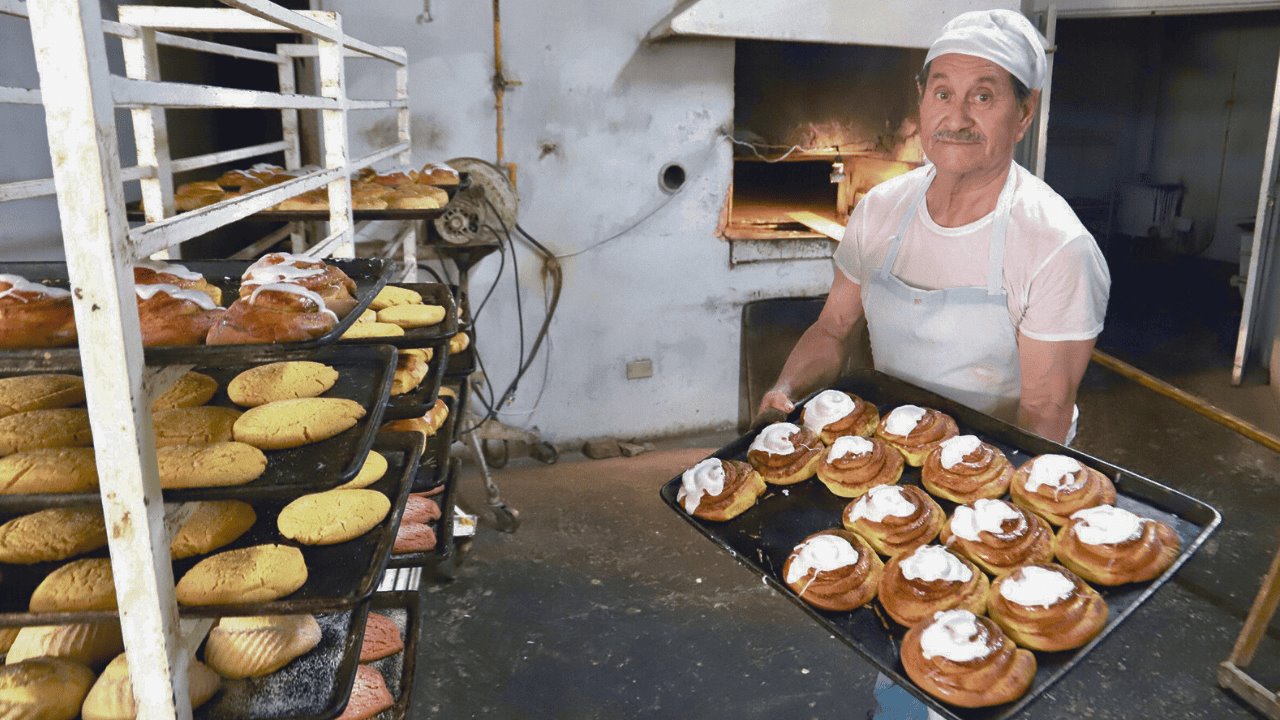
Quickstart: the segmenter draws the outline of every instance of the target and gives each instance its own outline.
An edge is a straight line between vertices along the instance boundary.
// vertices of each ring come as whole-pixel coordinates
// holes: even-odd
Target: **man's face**
[[[968,175],[1002,171],[1011,161],[1015,144],[1024,136],[1032,118],[1036,95],[1024,106],[1018,104],[1010,72],[991,62],[971,55],[947,54],[933,59],[920,102],[921,133],[924,151],[941,175]]]

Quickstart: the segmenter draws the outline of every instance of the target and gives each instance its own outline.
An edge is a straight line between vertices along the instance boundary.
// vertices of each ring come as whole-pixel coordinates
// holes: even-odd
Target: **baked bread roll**
[[[33,564],[41,562],[60,561],[104,547],[107,542],[105,525],[100,507],[52,508],[16,517],[0,525],[0,563],[21,564]]]
[[[0,419],[0,457],[19,452],[45,448],[76,447],[88,447],[92,445],[92,437],[87,410],[76,408],[23,411]]]
[[[457,170],[445,164],[439,163],[426,163],[418,173],[417,182],[423,184],[428,184],[440,186],[451,186],[460,184],[460,175]]]
[[[378,311],[377,316],[378,322],[395,324],[407,330],[437,325],[444,319],[445,311],[443,307],[438,305],[415,304],[413,305],[400,305],[391,307]]]
[[[437,537],[433,529],[428,525],[420,523],[414,523],[402,522],[398,528],[393,547],[393,554],[402,554],[416,552],[426,552],[434,549],[437,544]]]
[[[341,317],[352,311],[357,304],[354,294],[357,289],[356,283],[339,268],[319,260],[289,253],[276,252],[265,255],[249,267],[242,276],[240,298],[250,297],[259,287],[280,283],[287,283],[300,286],[320,296],[326,307]]]
[[[1180,554],[1181,544],[1176,532],[1163,522],[1141,517],[1121,508],[1105,505],[1077,511],[1059,531],[1057,538],[1057,558],[1068,568],[1088,581],[1108,586],[1152,580],[1169,568]]]
[[[361,312],[356,321],[356,324],[376,322],[376,312],[370,308],[367,308]]]
[[[306,545],[331,545],[349,541],[361,536],[378,526],[386,517],[391,508],[390,500],[380,491],[364,489],[336,489],[324,492],[304,495],[293,500],[281,510],[277,518],[277,527],[282,536]]]
[[[367,181],[373,184],[384,187],[393,188],[409,187],[413,185],[417,182],[418,174],[416,170],[410,169],[406,170],[376,173],[368,177]]]
[[[391,618],[374,612],[368,612],[359,658],[360,663],[373,662],[393,655],[404,650],[403,640],[399,628]]]
[[[301,551],[294,547],[270,544],[246,547],[222,552],[203,559],[183,575],[176,585],[175,594],[179,605],[200,606],[225,604],[269,602],[291,594],[303,586],[307,579],[307,568]]]
[[[368,307],[374,311],[380,311],[393,306],[422,304],[423,300],[422,295],[413,289],[391,285],[387,285],[378,291]]]
[[[236,500],[220,501],[202,501],[184,504],[189,513],[174,534],[170,543],[171,557],[175,560],[207,554],[233,542],[249,530],[256,523],[256,514],[250,504]]]
[[[778,485],[796,484],[813,477],[826,449],[816,434],[786,421],[765,426],[757,435],[748,449],[748,461],[766,483]]]
[[[400,355],[405,356],[415,356],[419,358],[425,363],[430,362],[434,356],[434,352],[433,348],[406,348],[399,351]]]
[[[470,347],[471,339],[468,333],[464,332],[459,332],[449,339],[448,347],[450,355],[458,355],[465,351]]]
[[[80,713],[81,704],[93,683],[95,675],[87,666],[66,659],[45,657],[27,660],[0,668],[0,717],[10,720],[74,720]]]
[[[996,579],[991,587],[987,606],[990,617],[1021,646],[1033,650],[1055,652],[1081,647],[1100,633],[1108,618],[1108,607],[1099,593],[1064,567],[1054,564],[1035,564],[1020,567]]]
[[[960,435],[946,440],[927,455],[921,470],[921,483],[926,490],[938,497],[962,504],[982,498],[994,499],[1003,497],[1008,488],[1014,472],[1011,464],[1000,449],[982,441],[974,435]]]
[[[323,441],[354,427],[365,414],[364,408],[357,402],[343,398],[301,398],[274,401],[249,409],[234,424],[235,439],[265,450],[287,449]]]
[[[381,672],[371,666],[365,665],[358,665],[352,690],[347,704],[338,720],[367,720],[392,707],[396,701],[387,688]]]
[[[900,656],[908,677],[930,695],[953,706],[970,708],[987,707],[1010,702],[1024,695],[1033,681],[1036,671],[1036,659],[1030,651],[1017,648],[1013,641],[991,620],[963,609],[941,611],[909,629],[902,641]]]
[[[174,192],[174,207],[177,212],[186,212],[217,203],[227,197],[227,193],[215,182],[202,181],[181,184]]]
[[[279,400],[317,397],[333,388],[340,375],[332,366],[314,361],[285,361],[271,363],[251,368],[240,373],[227,384],[228,397],[239,406],[254,407]]]
[[[839,437],[844,436],[872,437],[880,419],[877,408],[851,393],[828,389],[817,394],[804,405],[801,416],[801,424],[816,434],[829,446]]]
[[[958,434],[958,428],[953,418],[936,410],[912,405],[904,405],[896,408],[883,418],[877,427],[876,435],[903,454],[906,463],[914,467],[920,467],[929,453],[944,441]]]
[[[55,494],[95,492],[98,487],[98,479],[93,448],[47,448],[16,453],[0,458],[0,495],[49,493]]]
[[[1034,458],[1021,466],[1012,477],[1010,492],[1013,502],[1043,517],[1055,526],[1065,525],[1072,513],[1085,508],[1115,504],[1116,493],[1112,480],[1097,470],[1084,465],[1072,458],[1055,454],[1046,454]]]
[[[894,621],[903,626],[910,627],[940,611],[961,608],[980,616],[985,612],[990,584],[986,576],[972,562],[958,556],[939,545],[923,545],[910,552],[891,557],[886,563],[878,589],[878,598],[881,605]]]
[[[210,345],[299,342],[315,339],[331,331],[338,324],[338,316],[325,305],[325,301],[318,295],[297,285],[282,283],[256,285],[253,292],[236,300],[209,331],[206,342]]]
[[[397,325],[379,322],[357,322],[348,327],[341,336],[340,340],[352,340],[391,337],[401,337],[405,334],[404,329]]]
[[[305,192],[288,198],[273,206],[273,210],[284,212],[327,210],[329,206],[327,188],[321,188]]]
[[[841,529],[827,529],[811,535],[795,547],[783,565],[782,574],[785,583],[804,602],[820,609],[831,611],[848,611],[862,606],[875,597],[883,568],[883,562],[862,539],[855,534]]]
[[[677,500],[687,513],[704,520],[719,522],[728,520],[741,514],[752,507],[766,490],[766,485],[759,473],[748,464],[740,461],[708,458],[683,472]]]
[[[845,528],[861,536],[880,554],[891,557],[908,552],[928,543],[938,536],[946,520],[945,514],[939,505],[920,488],[909,485],[885,485],[874,487],[859,499],[848,504],[842,514],[842,522]]]
[[[32,658],[55,657],[77,662],[92,667],[101,667],[124,648],[119,622],[114,621],[45,626],[30,626],[21,628],[6,656],[6,665],[13,665]]]
[[[1048,524],[1036,515],[1007,501],[988,499],[980,499],[956,508],[950,521],[942,530],[941,541],[958,554],[971,560],[989,574],[996,576],[1025,564],[1050,562],[1054,553],[1054,537]]]
[[[430,523],[440,519],[442,515],[440,508],[435,501],[421,495],[411,494],[406,498],[406,505],[402,515],[402,522],[424,523]]]
[[[152,260],[140,260],[135,262],[133,270],[135,285],[173,285],[185,290],[194,290],[206,294],[216,306],[222,303],[222,289],[208,282],[200,273],[192,271],[184,265]]]
[[[397,358],[397,362],[390,394],[396,396],[407,394],[419,387],[426,376],[429,368],[427,363],[420,355],[400,353]]]
[[[85,400],[83,379],[79,375],[63,374],[38,374],[4,378],[0,379],[0,418],[23,412],[36,410],[64,408],[82,404]]]
[[[0,274],[0,349],[62,347],[74,345],[77,339],[71,294],[68,290],[39,284],[17,275]]]
[[[186,346],[203,345],[209,330],[225,310],[217,306],[206,293],[196,290],[185,290],[173,285],[137,285],[135,288],[143,346]]]
[[[848,498],[860,497],[873,487],[897,483],[902,474],[904,462],[900,453],[890,448],[879,438],[866,438],[854,435],[837,437],[822,454],[816,472],[820,481],[835,495]]]
[[[157,448],[157,460],[161,489],[180,489],[237,486],[254,481],[265,472],[268,462],[266,456],[255,447],[242,442],[216,442],[202,445],[173,445]]]
[[[266,676],[279,670],[295,659],[309,652],[319,644],[322,638],[322,629],[311,614],[245,617],[222,617],[211,630],[204,646],[204,659],[208,666],[224,678],[237,679]]]
[[[217,392],[218,384],[212,377],[195,371],[189,371],[182,376],[152,403],[152,413],[167,410],[203,406],[209,402]]]
[[[385,457],[376,451],[370,450],[364,462],[354,478],[335,489],[358,489],[367,487],[379,481],[385,474],[389,466]]]
[[[117,605],[110,558],[88,558],[73,561],[56,568],[40,582],[32,594],[29,605],[30,612],[69,612],[115,610]]]
[[[385,197],[388,208],[397,209],[434,209],[443,207],[447,204],[449,199],[447,193],[439,188],[423,185],[414,185],[406,187],[400,187]]]
[[[82,720],[134,720],[137,714],[137,707],[134,697],[125,653],[121,653],[112,660],[93,685],[84,701],[81,711]],[[191,659],[188,669],[188,695],[193,709],[202,705],[214,696],[220,687],[222,681],[217,674],[198,660]]]
[[[161,448],[178,445],[195,446],[227,442],[233,439],[233,428],[242,414],[235,409],[217,406],[201,406],[166,410],[152,413],[156,447]]]

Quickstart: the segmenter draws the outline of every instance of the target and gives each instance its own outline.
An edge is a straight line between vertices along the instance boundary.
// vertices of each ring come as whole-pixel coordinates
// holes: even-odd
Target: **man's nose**
[[[973,126],[973,117],[968,103],[963,101],[948,103],[944,116],[944,128],[951,130],[955,130],[967,128]]]

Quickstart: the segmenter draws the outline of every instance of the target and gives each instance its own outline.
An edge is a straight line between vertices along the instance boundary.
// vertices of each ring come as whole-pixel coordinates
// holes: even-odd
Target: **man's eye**
[[[947,91],[943,90],[939,90],[934,93],[936,98],[939,100],[947,100],[951,94]]]
[[[979,93],[975,98],[981,103],[986,103],[991,101],[992,97],[990,94],[984,93]]]

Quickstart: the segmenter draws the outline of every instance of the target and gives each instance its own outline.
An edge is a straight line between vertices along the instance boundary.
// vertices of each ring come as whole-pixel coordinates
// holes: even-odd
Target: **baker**
[[[791,411],[795,400],[836,380],[846,363],[857,322],[866,315],[875,368],[1057,441],[1067,441],[1074,434],[1076,393],[1104,318],[1110,283],[1109,272],[1097,244],[1062,197],[1013,160],[1014,145],[1023,138],[1035,114],[1047,67],[1042,37],[1024,16],[1010,10],[970,11],[950,20],[929,50],[917,80],[921,136],[927,165],[874,187],[856,207],[834,256],[834,281],[818,320],[804,333],[760,405],[761,417]]]

